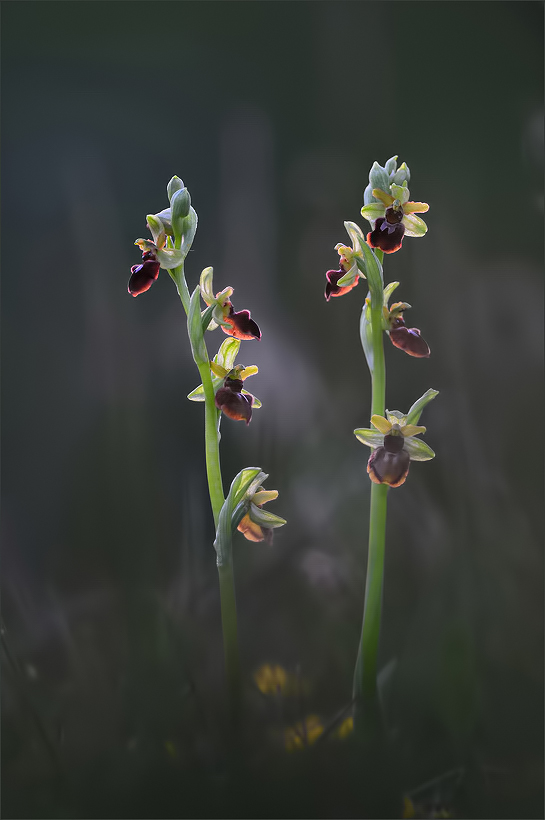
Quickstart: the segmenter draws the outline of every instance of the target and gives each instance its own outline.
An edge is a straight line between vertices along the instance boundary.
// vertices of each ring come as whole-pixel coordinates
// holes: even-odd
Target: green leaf
[[[208,364],[209,360],[203,335],[202,320],[200,307],[201,293],[200,288],[198,285],[191,296],[187,321],[188,333],[190,339],[193,357],[197,365]]]
[[[345,221],[344,225],[349,235],[353,245],[354,250],[357,251],[359,246],[359,242],[363,240],[364,242],[364,237],[363,233],[357,224],[349,221]]]
[[[374,361],[371,316],[371,310],[366,300],[363,306],[360,321],[360,337],[363,349],[371,376],[373,375]]]
[[[418,424],[422,412],[425,406],[439,394],[439,391],[430,388],[412,405],[406,417],[406,424]]]
[[[383,277],[382,266],[373,252],[362,237],[360,240],[360,246],[363,254],[364,272],[368,280],[371,297],[371,308],[383,307]]]
[[[201,317],[202,327],[203,333],[209,329],[210,325],[213,321],[212,315],[214,311],[214,305],[210,305],[202,312]]]
[[[404,440],[404,448],[409,454],[412,461],[426,461],[434,458],[436,453],[423,441],[419,439],[409,437]]]
[[[370,447],[375,448],[383,445],[385,435],[377,431],[366,428],[360,428],[355,430],[354,429],[354,434],[360,442]]]

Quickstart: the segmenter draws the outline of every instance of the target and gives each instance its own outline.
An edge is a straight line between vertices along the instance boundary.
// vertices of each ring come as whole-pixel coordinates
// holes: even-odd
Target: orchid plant
[[[138,239],[135,243],[142,252],[142,261],[131,268],[128,290],[131,295],[137,296],[149,290],[158,277],[160,268],[166,269],[174,282],[186,314],[189,340],[194,360],[201,378],[201,385],[189,394],[190,401],[204,402],[205,430],[205,454],[209,493],[216,531],[214,545],[218,570],[227,685],[231,726],[235,729],[240,719],[242,685],[237,636],[237,622],[232,551],[233,534],[237,530],[252,542],[271,541],[273,530],[287,523],[283,518],[262,509],[262,505],[277,498],[277,491],[264,489],[262,484],[269,477],[261,469],[253,467],[242,469],[232,481],[229,492],[225,497],[219,455],[220,427],[222,416],[250,423],[253,411],[261,406],[261,402],[242,387],[246,378],[258,372],[258,368],[235,363],[242,341],[261,340],[261,331],[248,310],[236,311],[231,301],[232,286],[214,293],[212,267],[205,268],[195,289],[190,293],[183,267],[195,236],[198,219],[188,190],[180,178],[175,175],[166,186],[170,206],[145,218],[153,239]],[[207,333],[218,328],[227,336],[214,357],[210,358],[205,338]]]
[[[369,291],[362,309],[360,324],[360,339],[371,377],[371,428],[359,428],[354,431],[356,438],[371,449],[367,470],[371,483],[368,562],[362,628],[354,677],[355,728],[360,735],[375,739],[380,736],[383,723],[377,689],[377,658],[381,617],[388,490],[403,485],[407,478],[411,461],[426,461],[434,457],[434,451],[418,437],[427,430],[418,424],[423,409],[439,392],[430,388],[412,406],[407,414],[386,410],[386,375],[383,339],[385,332],[395,347],[415,358],[428,358],[431,350],[417,328],[407,328],[403,315],[411,306],[406,302],[397,302],[389,306],[390,297],[400,283],[395,281],[384,286],[383,256],[400,250],[405,237],[423,237],[427,231],[426,222],[414,214],[429,211],[428,203],[410,201],[410,170],[404,162],[399,166],[395,155],[382,166],[375,162],[371,168],[361,213],[372,227],[366,235],[354,222],[344,222],[352,245],[336,244],[340,260],[339,269],[326,272],[325,298],[339,297],[353,290],[365,278]]]

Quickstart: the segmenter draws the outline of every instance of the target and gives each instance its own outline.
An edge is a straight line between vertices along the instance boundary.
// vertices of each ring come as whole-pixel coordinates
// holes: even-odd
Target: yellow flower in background
[[[343,739],[349,735],[353,731],[354,727],[354,721],[352,716],[349,716],[343,721],[335,732],[335,736],[340,739]]]
[[[284,734],[285,742],[285,747],[288,752],[299,750],[311,745],[317,740],[324,731],[320,718],[316,715],[310,715],[305,718],[303,722],[299,722],[293,727],[286,729]]]
[[[288,674],[284,668],[278,665],[262,665],[254,674],[254,680],[259,690],[264,694],[285,694],[288,681]]]

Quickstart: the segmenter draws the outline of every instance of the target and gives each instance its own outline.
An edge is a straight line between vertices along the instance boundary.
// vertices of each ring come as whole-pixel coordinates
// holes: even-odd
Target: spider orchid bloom
[[[170,237],[172,230],[170,219],[170,209],[166,209],[158,214],[147,216],[147,225],[153,236],[153,240],[139,239],[135,242],[142,252],[142,263],[131,267],[131,275],[128,285],[128,291],[132,296],[136,296],[147,291],[158,277],[160,267],[170,270],[174,269],[183,262],[184,252],[180,249],[174,249]]]
[[[426,203],[409,201],[410,193],[406,181],[401,185],[393,184],[389,186],[389,193],[379,188],[373,188],[371,193],[375,201],[365,205],[361,210],[362,215],[371,223],[373,230],[367,234],[367,242],[371,247],[380,249],[385,253],[393,253],[400,249],[405,235],[416,237],[422,236],[428,231],[425,222],[413,214],[428,211],[430,206]]]
[[[340,258],[340,265],[339,270],[331,270],[326,272],[326,286],[324,295],[327,302],[332,297],[340,296],[350,291],[358,284],[360,278],[366,278],[361,269],[363,256],[360,245],[364,240],[361,230],[355,223],[345,221],[345,227],[352,241],[352,247],[339,243],[335,246]],[[343,280],[341,284],[338,283]]]
[[[224,376],[223,385],[215,394],[215,406],[232,420],[244,420],[248,426],[252,416],[253,395],[243,390],[243,380],[258,371],[256,365],[245,369],[243,365],[238,365]],[[218,375],[224,370],[211,362],[212,372]]]
[[[158,277],[160,265],[153,251],[145,251],[142,255],[142,263],[131,267],[131,274],[128,285],[128,292],[135,297],[148,290]]]
[[[242,387],[245,379],[258,372],[257,366],[233,365],[239,350],[240,344],[239,339],[229,338],[222,343],[218,352],[210,364],[216,407],[233,420],[244,420],[248,425],[251,418],[253,409],[261,408],[261,401]],[[204,401],[205,397],[202,383],[187,396],[190,401]]]
[[[391,487],[401,486],[405,481],[409,471],[410,461],[428,461],[436,455],[426,443],[414,437],[425,432],[427,428],[407,422],[410,416],[405,416],[397,411],[386,411],[386,418],[379,415],[372,415],[371,422],[375,430],[363,428],[354,431],[358,440],[373,449],[367,465],[367,471],[371,480],[378,484],[386,484]],[[427,397],[428,401],[436,395],[436,391],[431,391],[434,395]]]
[[[388,307],[388,302],[391,294],[398,286],[400,282],[391,282],[384,290],[383,325],[388,334],[393,345],[413,357],[426,358],[430,357],[430,349],[426,341],[421,337],[419,328],[407,328],[403,316],[404,311],[411,308],[411,305],[405,302],[397,302]]]
[[[214,295],[213,288],[213,268],[209,267],[203,270],[200,280],[201,295],[211,312],[211,318],[207,328],[213,330],[219,325],[225,334],[240,340],[261,339],[261,332],[259,326],[251,317],[250,311],[244,310],[236,312],[233,307],[230,298],[234,291],[233,287],[228,287]]]
[[[273,536],[273,529],[278,528],[286,524],[286,520],[262,509],[264,504],[276,499],[278,495],[278,490],[265,490],[258,482],[255,486],[251,485],[246,496],[247,511],[238,524],[237,528],[244,536],[248,540],[256,542],[265,541],[270,544]],[[265,480],[262,473],[261,480]]]

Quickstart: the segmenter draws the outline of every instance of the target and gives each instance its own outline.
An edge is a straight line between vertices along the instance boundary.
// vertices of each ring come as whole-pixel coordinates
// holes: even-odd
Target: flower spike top
[[[411,174],[404,162],[397,170],[397,157],[392,157],[383,168],[375,162],[369,176],[369,184],[364,194],[364,206],[361,210],[362,215],[371,223],[373,230],[367,234],[367,242],[371,247],[378,248],[385,253],[393,253],[400,249],[405,235],[416,237],[422,236],[428,231],[425,222],[413,214],[426,212],[430,209],[428,203],[409,201],[410,192],[407,185]]]
[[[407,416],[397,411],[386,411],[386,417],[379,415],[372,415],[371,422],[375,429],[361,428],[353,431],[360,442],[372,448],[372,452],[367,465],[367,471],[372,481],[378,484],[386,484],[392,487],[400,487],[405,481],[409,471],[410,461],[426,461],[434,458],[435,454],[425,442],[415,437],[425,432],[427,428],[416,425],[424,406],[439,393],[431,388],[411,408]]]

